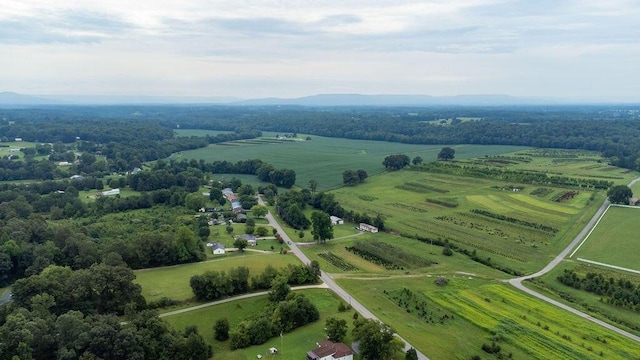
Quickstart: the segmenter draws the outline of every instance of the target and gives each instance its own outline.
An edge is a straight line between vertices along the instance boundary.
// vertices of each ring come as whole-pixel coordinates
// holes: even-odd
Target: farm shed
[[[364,223],[360,223],[359,225],[359,229],[362,231],[368,231],[366,232],[376,233],[378,232],[378,228],[374,226]]]

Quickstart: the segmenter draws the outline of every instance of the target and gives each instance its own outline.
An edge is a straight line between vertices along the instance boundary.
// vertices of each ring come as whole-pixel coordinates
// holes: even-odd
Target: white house
[[[220,255],[225,254],[225,248],[223,245],[216,243],[212,248],[213,254],[216,255]]]
[[[116,195],[120,194],[120,189],[118,188],[114,189],[113,189],[106,191],[100,192],[99,195],[104,196]]]
[[[362,231],[368,231],[366,232],[376,233],[378,232],[378,228],[374,226],[364,223],[360,223],[359,225],[359,229]]]
[[[24,140],[22,138],[18,137],[17,137],[13,140],[16,142],[21,142]]]
[[[353,360],[353,350],[344,344],[342,343],[334,343],[328,340],[325,340],[316,348],[307,352],[307,360]]]
[[[332,215],[331,217],[330,215],[331,223],[334,225],[339,225],[344,224],[344,220],[341,218]]]

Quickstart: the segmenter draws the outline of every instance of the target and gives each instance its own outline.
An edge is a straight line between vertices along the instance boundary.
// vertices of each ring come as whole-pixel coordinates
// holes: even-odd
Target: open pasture
[[[580,258],[635,270],[640,272],[640,264],[638,260],[638,249],[640,245],[640,208],[619,207],[611,206],[603,217],[580,248],[573,254],[572,259]]]
[[[509,168],[516,169],[522,169],[542,171],[552,174],[573,177],[580,177],[611,181],[617,184],[626,184],[638,175],[636,173],[629,170],[608,165],[606,160],[597,152],[581,150],[559,149],[529,149],[515,152],[516,153],[506,155],[514,158],[526,158],[530,161],[517,161]]]
[[[356,299],[375,312],[381,320],[391,325],[410,342],[433,359],[469,359],[472,355],[488,356],[481,349],[482,344],[490,344],[494,342],[502,348],[503,357],[511,353],[515,359],[630,359],[640,357],[640,348],[634,342],[551,305],[523,294],[505,284],[499,284],[464,275],[448,276],[449,284],[441,287],[434,284],[435,277],[411,277],[387,279],[367,279],[342,277],[337,279],[340,285],[349,288]],[[426,304],[427,320],[423,317],[418,304],[410,304],[410,308],[405,308],[406,298],[400,306],[396,295],[403,289],[411,289],[417,302]],[[437,321],[429,321],[430,316]]]
[[[337,277],[346,276],[368,277],[373,276],[388,276],[392,277],[409,275],[414,276],[422,274],[439,275],[450,275],[462,270],[473,273],[481,277],[492,278],[504,277],[503,273],[475,262],[469,261],[467,257],[455,254],[449,257],[442,254],[442,247],[423,242],[386,233],[366,234],[359,236],[335,240],[330,240],[323,244],[317,244],[301,247],[305,254],[312,260],[317,260],[323,270]],[[403,269],[388,270],[382,265],[367,260],[347,250],[348,247],[353,247],[356,241],[365,242],[373,241],[388,244],[397,250],[409,253],[433,264]]]
[[[576,220],[584,209],[586,203],[577,198],[562,202],[551,201],[551,194],[547,197],[532,196],[525,191],[515,193],[503,184],[491,180],[409,171],[387,173],[367,180],[364,184],[351,188],[343,188],[333,191],[343,207],[366,213],[371,216],[382,215],[387,227],[401,233],[436,239],[446,239],[470,251],[475,249],[482,258],[489,257],[514,269],[525,272],[536,270],[548,260],[548,256],[559,250],[563,244],[558,240]],[[417,193],[416,189],[428,189]],[[555,193],[561,189],[552,188]]]
[[[272,254],[249,252],[243,252],[225,256],[218,259],[197,263],[140,270],[135,271],[136,276],[135,283],[142,285],[142,294],[147,301],[156,301],[163,297],[179,301],[187,300],[194,296],[189,283],[191,277],[209,271],[222,271],[241,266],[249,267],[250,277],[257,275],[267,266],[271,265],[277,268],[284,267],[288,264],[299,264],[299,260],[291,254],[283,255],[276,253]]]
[[[261,313],[268,304],[267,296],[263,296],[235,301],[163,318],[178,331],[183,331],[188,326],[196,325],[204,339],[213,347],[215,359],[226,360],[255,359],[258,353],[265,359],[303,359],[308,351],[314,348],[316,344],[325,338],[324,326],[327,318],[332,316],[346,320],[349,330],[345,342],[350,344],[352,323],[352,311],[338,312],[338,306],[342,301],[331,291],[324,289],[309,289],[305,290],[297,290],[312,300],[320,312],[320,319],[314,323],[308,324],[289,333],[283,334],[282,338],[278,337],[272,338],[264,344],[231,351],[228,342],[221,342],[214,339],[213,326],[218,319],[227,318],[232,328],[245,319]],[[268,355],[267,350],[271,347],[277,347],[279,355]]]
[[[385,171],[381,161],[389,154],[405,154],[411,158],[419,156],[426,161],[436,160],[438,153],[444,145],[417,145],[385,142],[380,141],[355,140],[336,138],[330,138],[311,135],[311,140],[304,140],[306,135],[298,135],[299,141],[275,141],[275,133],[265,132],[262,139],[270,141],[250,140],[211,145],[207,148],[185,151],[173,157],[191,159],[203,159],[207,161],[225,160],[230,161],[253,159],[260,159],[272,164],[277,168],[289,168],[295,170],[297,175],[296,185],[307,188],[309,180],[313,179],[317,181],[319,190],[333,189],[342,186],[342,173],[346,170],[365,169],[370,176]],[[454,145],[457,160],[487,155],[499,154],[516,151],[525,148],[516,146]]]
[[[20,159],[24,159],[24,153],[18,150],[24,148],[35,148],[37,143],[29,142],[0,142],[0,157],[11,155],[18,155]]]

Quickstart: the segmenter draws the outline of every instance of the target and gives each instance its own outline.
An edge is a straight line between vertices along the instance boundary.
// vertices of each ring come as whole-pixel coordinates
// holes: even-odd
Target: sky
[[[0,11],[0,90],[26,94],[79,95],[231,96],[245,98],[274,97],[294,97],[327,93],[455,95],[462,94],[502,94],[525,97],[543,97],[640,100],[640,3],[636,0],[509,0],[422,0],[262,0],[5,0]]]

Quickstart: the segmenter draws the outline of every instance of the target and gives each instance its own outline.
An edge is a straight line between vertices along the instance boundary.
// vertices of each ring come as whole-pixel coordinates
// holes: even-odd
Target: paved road
[[[379,320],[378,318],[365,307],[353,298],[334,281],[332,277],[323,271],[321,271],[321,278],[326,285],[348,303],[363,316],[370,319]],[[289,246],[292,252],[305,264],[309,264],[310,260],[299,248],[296,243],[291,240],[281,226],[275,219],[273,215],[269,212],[266,217],[270,225],[280,233],[283,239]],[[397,334],[394,334],[405,343],[405,351],[413,347],[411,344]],[[418,359],[423,360],[428,360],[430,359],[416,349],[418,355]],[[259,204],[264,205],[262,198],[258,197]]]
[[[591,321],[617,333],[640,343],[640,337],[591,316],[567,305],[552,299],[524,286],[521,281],[541,276],[549,272],[559,264],[569,253],[587,234],[610,204],[607,198],[602,205],[582,230],[565,249],[541,270],[533,274],[508,280],[509,283],[519,289],[537,298]],[[630,182],[628,186],[630,187],[640,180],[639,177]]]

